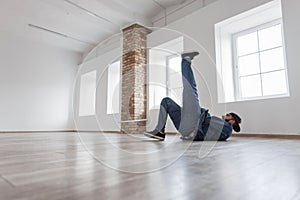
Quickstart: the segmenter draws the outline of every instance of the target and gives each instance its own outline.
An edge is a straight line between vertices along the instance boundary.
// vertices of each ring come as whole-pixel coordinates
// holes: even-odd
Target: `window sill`
[[[219,102],[217,103],[220,104],[230,103],[241,102],[255,101],[260,100],[268,100],[272,99],[287,98],[291,96],[289,94],[285,94],[283,95],[277,95],[267,96],[261,97],[249,98],[237,99],[233,101]]]

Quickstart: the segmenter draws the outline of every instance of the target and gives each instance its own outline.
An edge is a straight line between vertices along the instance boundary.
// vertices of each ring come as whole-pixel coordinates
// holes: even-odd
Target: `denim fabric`
[[[200,107],[200,104],[198,98],[197,86],[195,80],[190,61],[182,59],[182,71],[183,93],[183,106],[181,107],[168,97],[164,98],[161,103],[160,108],[158,123],[156,129],[165,132],[165,126],[167,119],[168,114],[176,128],[183,136],[194,135],[200,140],[225,140],[232,135],[232,128],[230,124],[219,118],[214,116],[210,116],[210,115],[206,109]]]
[[[222,141],[227,139],[228,138],[232,135],[232,125],[218,117],[214,116],[208,116],[201,125],[200,123],[199,125],[197,137],[200,139],[211,140],[218,140]]]
[[[197,86],[195,80],[193,72],[191,66],[191,62],[185,59],[182,59],[181,68],[182,73],[183,91],[182,108],[171,99],[167,97],[163,99],[160,106],[160,110],[158,119],[158,123],[156,129],[164,132],[168,114],[169,114],[172,121],[177,130],[184,136],[187,136],[191,134],[196,134],[198,130],[198,126],[201,112],[201,110],[198,98]]]
[[[165,126],[167,119],[168,113],[173,123],[177,130],[179,129],[181,118],[181,107],[170,98],[168,96],[161,101],[160,110],[159,114],[158,123],[155,129],[160,131],[163,132],[165,131]]]
[[[201,110],[198,97],[197,87],[193,72],[191,66],[191,62],[185,59],[182,59],[181,67],[182,75],[183,90],[182,101],[181,123],[178,131],[184,136],[186,136],[197,133],[198,125],[200,118]]]

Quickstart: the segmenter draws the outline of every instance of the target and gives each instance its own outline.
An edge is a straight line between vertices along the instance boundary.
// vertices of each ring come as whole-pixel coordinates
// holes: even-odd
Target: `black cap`
[[[235,113],[229,113],[233,118],[235,120],[235,124],[233,126],[234,131],[236,132],[240,132],[240,128],[239,124],[241,123],[241,118]]]

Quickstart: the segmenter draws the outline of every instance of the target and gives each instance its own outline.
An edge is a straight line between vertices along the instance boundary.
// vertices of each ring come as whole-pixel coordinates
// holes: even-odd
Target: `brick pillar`
[[[123,30],[123,44],[122,67],[122,93],[121,116],[121,131],[124,133],[142,133],[146,131],[146,127],[147,95],[146,85],[147,83],[147,57],[146,36],[150,31],[146,28],[138,24],[134,24],[124,29]]]

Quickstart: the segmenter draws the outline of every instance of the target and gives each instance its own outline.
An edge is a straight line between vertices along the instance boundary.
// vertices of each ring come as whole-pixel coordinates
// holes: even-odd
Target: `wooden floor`
[[[195,142],[181,141],[178,136],[167,136],[166,141],[162,142],[154,141],[139,135],[104,134],[96,133],[17,133],[13,134],[0,134],[0,200],[21,199],[52,199],[131,199],[174,199],[233,200],[237,199],[246,200],[258,200],[262,199],[279,200],[300,200],[300,140],[241,138],[235,137],[226,142]]]

